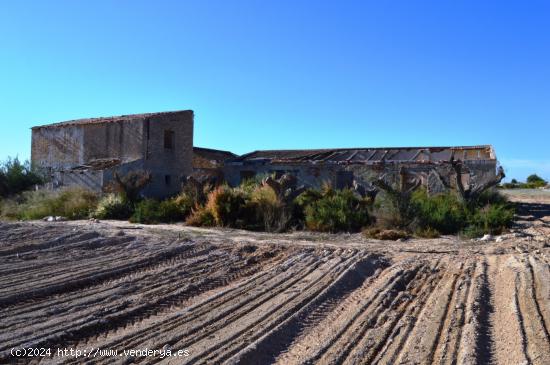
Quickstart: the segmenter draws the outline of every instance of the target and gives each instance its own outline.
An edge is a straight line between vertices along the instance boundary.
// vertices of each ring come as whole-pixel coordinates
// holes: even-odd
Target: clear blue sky
[[[550,3],[546,1],[279,1],[5,1],[0,2],[0,159],[17,155],[24,159],[30,156],[30,126],[78,118],[185,109],[195,110],[195,145],[243,153],[258,149],[341,147],[493,144],[509,176],[523,179],[534,171],[550,180]]]

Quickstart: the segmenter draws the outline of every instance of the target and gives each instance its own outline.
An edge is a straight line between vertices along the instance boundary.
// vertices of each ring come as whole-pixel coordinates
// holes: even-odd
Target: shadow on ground
[[[520,203],[516,203],[516,211],[519,217],[520,216],[525,220],[530,221],[537,220],[541,219],[545,217],[550,217],[550,204],[540,203],[526,203],[522,202]]]

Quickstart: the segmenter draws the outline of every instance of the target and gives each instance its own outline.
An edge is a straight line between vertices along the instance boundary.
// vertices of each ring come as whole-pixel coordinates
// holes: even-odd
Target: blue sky
[[[260,1],[0,1],[0,159],[17,155],[24,159],[30,156],[30,126],[79,118],[171,110],[190,109],[195,110],[195,145],[243,153],[258,149],[342,147],[493,144],[509,178],[523,179],[533,171],[550,180],[550,3],[546,1]]]

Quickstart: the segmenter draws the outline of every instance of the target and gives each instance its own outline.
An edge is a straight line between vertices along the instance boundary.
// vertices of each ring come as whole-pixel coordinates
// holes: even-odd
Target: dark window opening
[[[337,172],[336,181],[336,188],[339,189],[351,188],[353,184],[354,176],[353,172],[351,171],[339,171]]]
[[[172,185],[171,184],[171,175],[165,175],[165,184],[168,186]]]
[[[173,131],[165,130],[164,133],[164,148],[166,149],[170,149],[170,150],[174,148],[175,132]]]
[[[250,171],[246,170],[244,171],[240,171],[240,176],[241,182],[247,180],[253,179],[255,177],[256,173],[254,171]]]

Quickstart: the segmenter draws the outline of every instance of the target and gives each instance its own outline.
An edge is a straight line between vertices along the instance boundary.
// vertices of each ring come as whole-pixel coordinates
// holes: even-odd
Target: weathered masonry
[[[406,185],[417,180],[432,193],[444,191],[453,185],[453,174],[457,173],[452,167],[453,162],[460,161],[464,167],[460,174],[460,178],[464,186],[476,185],[495,179],[497,172],[497,160],[492,146],[448,147],[373,148],[308,150],[291,150],[257,151],[226,161],[224,168],[225,179],[232,185],[237,185],[243,180],[259,175],[275,174],[277,176],[287,173],[296,176],[300,185],[318,187],[325,181],[338,188],[350,187],[354,184],[361,184],[368,187],[375,180],[383,176],[388,183]]]
[[[112,117],[75,120],[32,128],[32,163],[47,172],[51,179],[51,188],[76,185],[100,192],[112,178],[116,170],[122,174],[134,170],[145,170],[152,174],[152,183],[144,190],[144,195],[161,197],[173,194],[180,190],[182,179],[192,173],[193,149],[193,135],[194,113],[190,110],[180,111],[118,116]]]
[[[258,151],[239,156],[230,152],[197,147],[193,146],[194,113],[190,110],[182,111],[129,115],[114,117],[75,120],[32,128],[32,161],[34,165],[43,169],[51,177],[50,188],[78,185],[99,192],[111,181],[116,171],[122,175],[130,171],[143,170],[152,174],[153,180],[143,193],[147,196],[164,197],[179,192],[183,180],[190,175],[199,180],[226,181],[233,186],[240,184],[243,180],[259,176],[291,174],[297,178],[298,184],[308,187],[318,187],[326,181],[337,188],[358,187],[369,189],[374,181],[382,179],[388,184],[405,188],[422,184],[432,194],[452,188],[461,190],[483,185],[496,179],[498,163],[492,146],[374,148]]]

